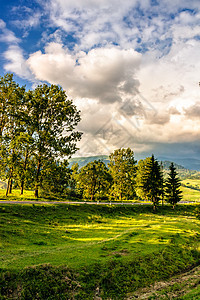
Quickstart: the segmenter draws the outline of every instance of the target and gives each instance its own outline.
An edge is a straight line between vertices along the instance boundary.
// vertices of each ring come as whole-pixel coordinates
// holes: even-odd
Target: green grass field
[[[181,189],[183,193],[183,201],[200,202],[200,180],[198,179],[185,179],[181,181],[181,182],[183,186],[181,186]]]
[[[200,204],[200,179],[185,179],[181,181],[182,185],[181,188],[183,197],[182,201],[193,202],[199,202]],[[0,199],[3,200],[9,200],[13,201],[18,200],[24,201],[29,200],[35,200],[33,191],[29,191],[25,190],[24,195],[20,196],[20,190],[13,190],[12,194],[7,197],[5,195],[5,189],[0,189]],[[53,198],[49,198],[49,199],[40,197],[42,198],[37,199],[40,201],[46,201],[57,200],[59,199]],[[132,202],[132,201],[136,202],[140,202],[139,200],[135,199],[126,201],[124,202]],[[64,200],[70,201],[70,199],[62,199],[61,197],[60,201],[66,201]],[[81,199],[72,199],[76,201],[81,201]]]
[[[11,282],[13,277],[24,292],[20,299],[28,299],[27,292],[33,284],[34,280],[30,282],[27,289],[27,277],[33,278],[37,269],[37,274],[53,274],[58,271],[59,277],[67,272],[76,278],[76,293],[69,290],[67,295],[60,298],[55,294],[52,298],[40,296],[38,299],[78,299],[92,299],[95,287],[100,286],[102,299],[124,299],[126,293],[157,280],[169,277],[193,265],[199,260],[200,244],[200,221],[197,217],[200,206],[196,205],[180,205],[174,210],[168,206],[159,209],[157,213],[153,213],[151,206],[121,206],[75,205],[32,205],[20,205],[16,204],[10,205],[0,204],[0,263],[2,278],[2,285],[5,285],[5,275],[9,273],[6,282]],[[44,275],[41,280],[38,276],[36,285],[42,280],[42,286],[49,286],[50,275],[44,285]],[[9,289],[12,296],[17,293],[16,288],[11,285]],[[10,299],[7,292],[6,297],[1,299]],[[34,290],[30,297],[34,297]]]

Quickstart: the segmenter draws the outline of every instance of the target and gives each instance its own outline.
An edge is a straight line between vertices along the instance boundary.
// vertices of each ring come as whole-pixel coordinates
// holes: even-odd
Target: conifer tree
[[[158,162],[154,157],[154,155],[151,156],[142,161],[139,165],[140,167],[138,170],[139,174],[137,176],[137,185],[141,195],[142,195],[146,198],[144,199],[150,200],[153,204],[154,211],[159,203],[159,202],[162,195],[162,191],[163,179],[162,172],[160,166]]]
[[[181,184],[180,181],[180,180],[176,171],[176,169],[173,163],[171,163],[171,165],[169,167],[170,173],[169,171],[168,177],[166,181],[165,190],[165,197],[167,202],[173,205],[173,209],[177,203],[182,199],[182,193],[180,189]]]

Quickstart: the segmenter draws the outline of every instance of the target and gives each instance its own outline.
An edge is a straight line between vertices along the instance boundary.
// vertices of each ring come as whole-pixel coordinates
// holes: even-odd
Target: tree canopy
[[[81,138],[81,133],[75,129],[80,119],[80,113],[72,101],[67,98],[65,91],[60,87],[56,85],[49,86],[45,84],[39,86],[32,90],[26,91],[24,87],[20,87],[13,79],[13,74],[8,74],[0,78],[0,157],[1,155],[0,165],[2,176],[8,180],[7,194],[12,188],[12,183],[13,177],[20,182],[22,194],[27,177],[30,182],[30,171],[35,185],[35,196],[38,197],[38,190],[42,180],[41,176],[45,168],[49,163],[61,165],[62,160],[70,156],[75,153],[77,149],[76,144]]]
[[[111,174],[113,179],[113,183],[111,192],[113,197],[117,198],[121,201],[124,197],[127,198],[132,198],[135,194],[135,188],[136,166],[136,161],[134,158],[134,153],[130,148],[124,149],[126,148],[121,148],[116,150],[108,157],[110,158],[110,162],[108,165],[110,173]]]

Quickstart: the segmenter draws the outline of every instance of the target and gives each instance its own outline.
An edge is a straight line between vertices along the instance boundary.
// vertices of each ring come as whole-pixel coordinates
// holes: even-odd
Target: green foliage
[[[1,179],[8,179],[8,185],[6,194],[12,190],[12,183],[13,179],[16,175],[16,169],[22,158],[22,155],[20,151],[21,145],[22,144],[21,135],[25,134],[24,127],[24,114],[23,107],[25,91],[25,87],[20,87],[13,79],[13,74],[7,74],[3,77],[0,77],[0,155],[1,159],[0,161]]]
[[[1,179],[8,180],[6,196],[12,190],[13,180],[15,180],[15,185],[21,187],[21,195],[25,186],[32,187],[33,183],[35,184],[35,196],[38,197],[38,189],[42,181],[44,186],[44,179],[41,172],[48,174],[47,183],[50,174],[49,169],[49,162],[52,161],[52,168],[58,174],[58,168],[56,169],[55,164],[64,157],[69,157],[77,151],[76,143],[81,137],[81,133],[74,130],[80,120],[80,113],[73,104],[71,100],[67,99],[65,92],[59,87],[55,85],[49,86],[45,84],[37,87],[32,91],[26,92],[24,87],[19,87],[19,85],[13,81],[13,74],[8,74],[0,78],[0,154],[1,158],[0,163]],[[55,176],[51,178],[55,183]],[[59,171],[63,173],[62,166]],[[58,165],[61,166],[62,162],[61,160]],[[48,170],[44,170],[46,166]]]
[[[153,154],[151,157],[147,158],[144,160],[139,162],[138,166],[137,183],[138,190],[138,194],[140,197],[144,195],[145,199],[149,200],[154,203],[153,204],[154,210],[157,206],[162,196],[163,192],[163,176],[161,168],[158,162],[154,157]]]
[[[34,150],[33,154],[37,162],[37,168],[35,182],[35,196],[38,197],[38,189],[41,179],[41,170],[45,165],[45,161],[50,159],[55,161],[64,156],[69,156],[77,151],[76,142],[80,140],[81,134],[77,131],[73,131],[80,120],[80,115],[76,108],[72,103],[72,101],[67,99],[66,93],[62,89],[55,85],[48,86],[44,84],[43,86],[39,86],[33,91],[29,91],[27,94],[27,104],[29,108],[29,115],[32,121],[30,126],[34,137]]]
[[[106,196],[112,182],[112,178],[108,171],[108,170],[106,166],[103,162],[99,160],[100,161],[96,161],[89,163],[85,166],[81,168],[77,178],[77,184],[79,188],[83,189],[83,197],[86,198],[90,198],[92,202],[95,198],[100,199]]]
[[[66,160],[57,162],[53,160],[46,160],[41,171],[41,195],[44,196],[52,196],[59,195],[66,196],[67,190],[69,183],[70,174],[70,170],[68,167],[68,163]]]
[[[109,156],[110,162],[108,165],[111,174],[113,179],[113,183],[111,191],[111,194],[114,199],[119,199],[120,201],[125,198],[126,199],[132,199],[135,195],[135,186],[136,168],[135,163],[136,165],[136,160],[134,159],[134,155],[133,151],[129,148],[126,149],[122,148],[123,149],[118,149],[116,150]]]
[[[175,168],[173,163],[172,162],[169,168],[170,170],[168,177],[165,184],[165,193],[166,201],[174,206],[182,199],[182,192],[180,189],[181,184],[180,179],[179,179]]]

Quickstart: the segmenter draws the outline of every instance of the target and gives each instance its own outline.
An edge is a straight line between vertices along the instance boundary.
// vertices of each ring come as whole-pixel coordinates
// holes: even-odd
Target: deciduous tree
[[[136,166],[136,160],[134,159],[134,155],[133,151],[129,148],[125,149],[126,148],[122,148],[116,150],[109,156],[110,162],[108,165],[110,172],[111,175],[113,179],[113,183],[112,187],[111,192],[114,198],[117,199],[117,198],[121,201],[123,198],[128,199],[132,199],[135,195],[135,188]]]
[[[93,201],[95,197],[102,198],[108,190],[110,186],[112,179],[105,164],[105,163],[100,160],[95,160],[95,161],[88,163],[86,166],[82,167],[78,176],[78,184],[83,190],[83,194],[86,198],[90,197],[90,200]]]
[[[34,144],[34,149],[33,154],[35,157],[37,164],[35,182],[35,197],[38,197],[38,189],[40,184],[41,172],[45,161],[50,159],[57,160],[63,157],[70,157],[77,150],[76,146],[76,142],[80,140],[82,134],[74,129],[80,120],[80,113],[73,104],[71,100],[67,99],[66,93],[59,87],[55,85],[48,86],[45,84],[40,86],[39,86],[34,90],[27,93],[29,112],[29,117],[31,117],[31,131],[33,132]]]

